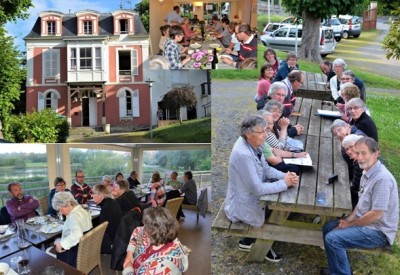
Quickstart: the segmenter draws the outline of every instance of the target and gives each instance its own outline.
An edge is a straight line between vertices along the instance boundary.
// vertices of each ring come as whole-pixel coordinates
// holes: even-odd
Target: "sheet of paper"
[[[338,111],[334,111],[324,110],[318,109],[317,112],[318,115],[323,116],[336,117],[340,118],[341,117],[341,113]]]
[[[304,166],[312,166],[312,160],[310,156],[311,155],[307,155],[307,157],[303,158],[284,158],[283,161],[287,164],[292,164]]]

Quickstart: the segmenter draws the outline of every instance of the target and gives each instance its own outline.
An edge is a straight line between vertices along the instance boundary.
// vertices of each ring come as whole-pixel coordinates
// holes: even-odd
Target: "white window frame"
[[[57,112],[58,108],[58,102],[61,97],[59,92],[57,90],[53,89],[49,89],[42,93],[40,91],[38,94],[38,111],[40,111],[46,108],[46,101],[49,94],[51,94],[51,109],[56,112]]]
[[[70,70],[76,71],[78,68],[78,48],[76,47],[71,47],[69,50],[69,62]],[[75,52],[75,56],[73,58],[73,53],[72,55],[73,50]],[[73,66],[73,61],[75,61],[75,66]]]
[[[83,20],[83,32],[84,34],[89,35],[93,34],[93,21],[91,20]]]
[[[57,22],[52,20],[48,20],[46,23],[47,27],[47,35],[56,35],[57,29]]]
[[[122,76],[120,75],[119,64],[119,53],[120,51],[124,51],[126,52],[130,50],[131,68],[131,76],[135,75],[139,75],[138,53],[138,51],[139,50],[135,49],[117,48],[116,51],[116,75],[118,76]]]
[[[93,65],[94,63],[93,70],[102,70],[102,48],[100,47],[94,47],[94,60]],[[98,67],[98,63],[99,61],[99,65]]]
[[[79,70],[93,70],[93,52],[94,48],[92,47],[79,47],[79,56],[77,57],[79,61]],[[90,49],[91,54],[90,58],[85,56],[84,59],[86,60],[90,60],[91,64],[90,63],[90,67],[86,67],[82,68],[81,65],[82,56],[80,54],[82,49]],[[86,51],[85,52],[86,54]]]
[[[133,90],[127,87],[123,87],[117,92],[117,96],[119,99],[119,114],[120,118],[139,117],[140,117],[140,100],[139,95],[140,97],[139,89]],[[129,93],[131,100],[131,109],[129,110],[128,111],[127,104],[127,93]]]

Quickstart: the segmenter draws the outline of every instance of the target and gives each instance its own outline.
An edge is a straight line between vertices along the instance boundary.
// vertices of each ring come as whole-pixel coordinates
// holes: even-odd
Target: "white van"
[[[299,49],[302,44],[301,40],[302,34],[302,25],[295,26],[293,25],[291,26],[285,26],[275,31],[269,35],[261,35],[260,39],[264,45],[264,46],[269,47],[283,51],[295,51],[296,35],[296,29],[297,31],[297,44]],[[320,43],[320,53],[322,57],[324,57],[334,52],[336,46],[336,42],[334,36],[333,30],[331,27],[321,26],[319,39]]]

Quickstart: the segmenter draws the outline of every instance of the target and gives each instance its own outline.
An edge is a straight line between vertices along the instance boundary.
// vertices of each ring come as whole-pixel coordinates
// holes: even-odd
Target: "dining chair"
[[[200,223],[199,222],[199,218],[200,214],[205,218],[206,213],[208,210],[208,191],[207,187],[203,189],[202,189],[196,205],[192,205],[184,204],[181,206],[185,209],[195,210],[196,212],[197,217],[196,218],[196,224]]]
[[[104,234],[109,222],[104,222],[85,234],[80,238],[77,257],[77,269],[87,274],[88,274],[94,269],[98,266],[101,275],[103,275],[101,263],[101,255],[100,257],[101,246]]]
[[[165,208],[167,208],[171,213],[173,217],[176,217],[178,213],[179,209],[182,204],[184,198],[182,197],[177,198],[171,199],[166,202]]]
[[[43,216],[47,215],[48,207],[48,196],[44,196],[38,199],[39,204],[39,208],[41,212],[42,217]]]

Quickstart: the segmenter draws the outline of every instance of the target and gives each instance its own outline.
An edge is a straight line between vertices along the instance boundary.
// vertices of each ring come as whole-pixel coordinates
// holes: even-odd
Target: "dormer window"
[[[133,12],[128,11],[124,10],[119,10],[112,13],[114,21],[114,35],[125,34],[133,35],[134,33],[134,21],[135,13]]]
[[[56,22],[54,21],[47,21],[47,34],[50,35],[56,35]]]
[[[129,28],[128,27],[128,20],[126,19],[121,19],[120,21],[119,19],[120,27],[120,32],[121,34],[125,34],[128,33]]]
[[[63,13],[52,11],[44,11],[40,13],[39,14],[39,15],[41,19],[41,35],[44,36],[61,36],[62,34],[62,21]]]
[[[93,25],[92,21],[83,21],[84,33],[85,34],[93,34]]]

